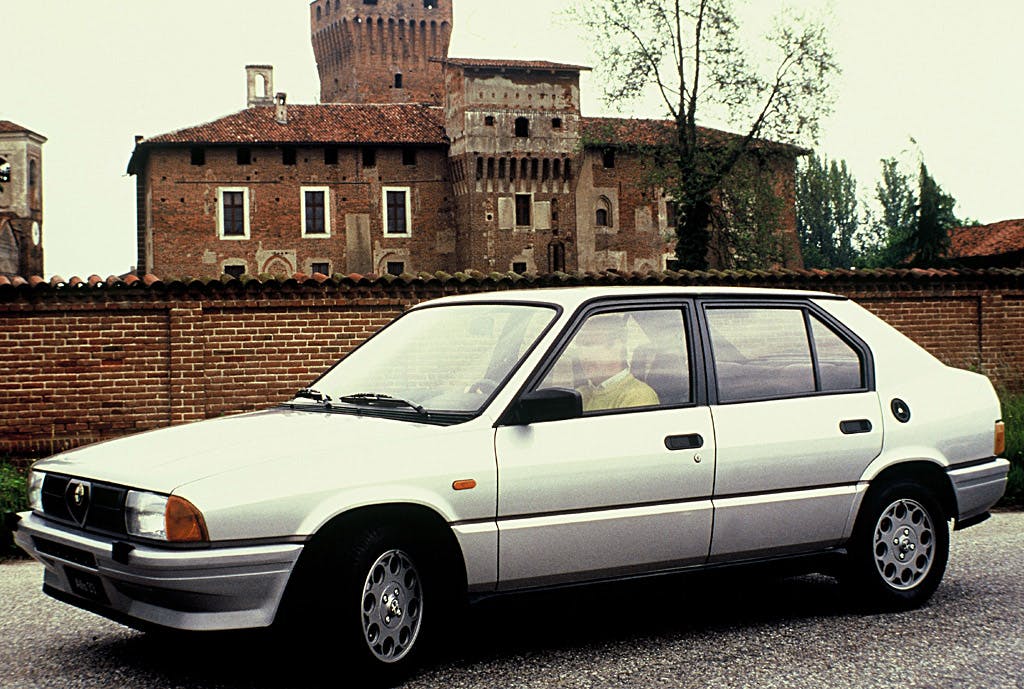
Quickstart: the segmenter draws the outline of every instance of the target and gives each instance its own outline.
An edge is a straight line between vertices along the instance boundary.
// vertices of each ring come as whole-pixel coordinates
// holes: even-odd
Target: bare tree
[[[605,79],[605,101],[620,106],[653,88],[675,125],[657,155],[660,184],[676,202],[678,211],[676,256],[684,268],[706,268],[712,227],[728,227],[720,199],[722,186],[742,158],[755,148],[766,146],[763,139],[792,144],[815,141],[820,118],[832,108],[828,93],[830,79],[838,70],[822,24],[799,19],[779,19],[764,41],[774,54],[767,69],[763,62],[749,59],[740,41],[737,15],[730,0],[588,0],[570,10],[569,15],[584,27],[595,48]],[[698,127],[698,114],[707,110],[727,112],[730,124],[739,132],[733,136]]]

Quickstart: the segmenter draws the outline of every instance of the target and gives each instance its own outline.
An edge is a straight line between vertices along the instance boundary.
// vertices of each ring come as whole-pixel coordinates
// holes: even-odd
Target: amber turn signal
[[[165,513],[166,540],[172,542],[200,542],[208,540],[208,534],[203,516],[197,508],[185,499],[173,495],[168,498]]]
[[[998,420],[995,424],[994,454],[998,456],[1005,452],[1005,429],[1004,422]]]
[[[474,479],[467,479],[463,480],[458,480],[453,482],[452,488],[457,491],[463,490],[467,490],[475,488],[477,484]]]

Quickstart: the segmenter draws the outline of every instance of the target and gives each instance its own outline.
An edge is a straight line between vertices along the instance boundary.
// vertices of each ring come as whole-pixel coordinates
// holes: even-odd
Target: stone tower
[[[312,41],[321,83],[321,102],[381,103],[404,102],[424,102],[441,104],[443,90],[442,66],[430,59],[447,57],[452,27],[452,0],[315,0],[310,4]]]
[[[12,122],[0,120],[0,275],[38,275],[43,273],[42,224],[43,219],[42,172],[42,148],[46,138]]]

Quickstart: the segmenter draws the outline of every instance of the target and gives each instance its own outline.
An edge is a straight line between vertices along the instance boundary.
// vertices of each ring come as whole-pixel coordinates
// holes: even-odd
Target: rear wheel
[[[948,559],[949,537],[948,524],[937,501],[928,490],[914,483],[902,481],[884,487],[876,492],[869,493],[861,510],[849,548],[849,559],[846,580],[861,602],[869,607],[888,609],[908,609],[922,605],[931,597],[941,581]]]

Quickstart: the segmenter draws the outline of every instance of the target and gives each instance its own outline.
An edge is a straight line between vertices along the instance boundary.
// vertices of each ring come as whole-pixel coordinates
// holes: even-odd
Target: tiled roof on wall
[[[830,284],[847,286],[861,284],[897,289],[900,285],[923,283],[974,283],[1011,282],[1016,285],[1024,285],[1024,268],[950,269],[797,270],[668,271],[644,273],[623,273],[608,271],[600,273],[550,274],[483,273],[478,271],[407,274],[401,276],[296,274],[289,278],[268,276],[212,279],[173,278],[163,279],[153,275],[100,278],[97,274],[87,278],[54,276],[47,280],[38,276],[8,278],[0,275],[0,302],[10,302],[50,295],[54,297],[93,294],[126,290],[159,293],[165,292],[215,295],[226,292],[254,297],[281,292],[314,294],[330,291],[368,290],[374,296],[387,297],[397,289],[449,290],[453,291],[581,286],[634,286],[649,285],[682,286],[708,285],[721,286],[777,286],[828,291]]]
[[[13,122],[5,120],[0,120],[0,134],[5,133],[26,133],[33,134],[37,136],[42,136],[37,133]]]
[[[269,144],[336,143],[417,144],[447,145],[442,108],[421,104],[408,103],[404,104],[331,104],[287,106],[287,124],[278,124],[275,118],[275,106],[255,106],[211,122],[140,140],[139,146],[166,144]]]
[[[948,254],[952,258],[995,256],[1024,250],[1024,219],[1013,219],[985,225],[955,228],[950,231],[951,243]]]

